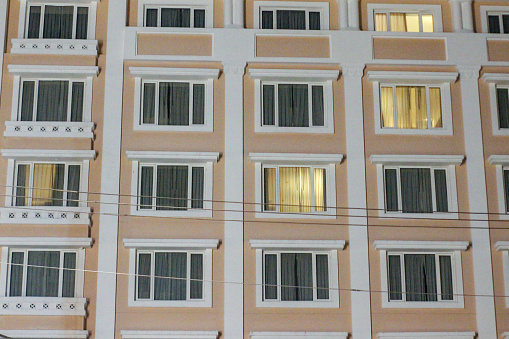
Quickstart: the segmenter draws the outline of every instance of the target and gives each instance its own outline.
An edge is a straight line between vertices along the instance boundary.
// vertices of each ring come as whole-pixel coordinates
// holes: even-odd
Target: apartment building
[[[330,0],[326,1],[188,0],[0,0],[0,132],[0,186],[5,194],[0,195],[0,336],[9,338],[96,339],[344,339],[439,339],[509,339],[509,0]]]

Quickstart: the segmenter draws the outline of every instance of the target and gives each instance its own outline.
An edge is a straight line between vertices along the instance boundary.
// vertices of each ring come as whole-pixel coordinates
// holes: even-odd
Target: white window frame
[[[91,247],[92,243],[92,238],[60,238],[40,237],[36,238],[24,237],[6,237],[0,238],[1,254],[2,261],[0,265],[0,315],[73,315],[86,316],[86,312],[85,308],[87,301],[83,296],[85,257],[85,248]],[[76,271],[75,286],[76,296],[73,298],[51,297],[8,297],[9,273],[10,253],[17,250],[41,250],[52,251],[75,250],[77,254],[76,261]],[[24,276],[24,281],[26,278],[26,270]],[[19,303],[22,307],[17,307]]]
[[[85,330],[2,330],[2,335],[15,339],[78,339],[87,339],[89,336],[89,331]]]
[[[375,31],[375,13],[387,13],[388,17],[390,12],[411,13],[415,13],[419,14],[420,32],[393,32],[389,31],[385,32],[377,31],[376,34],[380,33],[384,34],[388,33],[397,34],[422,34],[422,23],[421,14],[433,14],[433,19],[434,33],[443,31],[442,20],[442,13],[440,5],[432,5],[420,4],[416,5],[408,4],[385,4],[367,3],[368,13],[368,31]],[[425,33],[429,35],[433,33]]]
[[[291,218],[310,219],[319,218],[336,219],[336,183],[335,166],[343,161],[343,154],[310,154],[288,153],[249,153],[249,158],[255,165],[255,195],[256,207],[255,218]],[[317,167],[326,169],[326,211],[322,212],[298,213],[291,213],[272,211],[263,211],[264,204],[263,199],[263,170],[264,166],[273,167]]]
[[[93,78],[97,77],[100,69],[96,66],[52,66],[30,65],[8,65],[8,70],[14,78],[13,85],[13,93],[11,111],[11,120],[5,122],[6,128],[3,136],[30,137],[61,137],[94,138],[94,124],[92,121],[92,98]],[[84,82],[83,115],[83,121],[79,122],[27,121],[20,121],[20,115],[22,99],[22,86],[24,81],[34,81],[36,80],[52,80],[75,81]]]
[[[413,218],[458,219],[458,207],[455,168],[454,167],[462,164],[464,157],[463,155],[370,155],[371,162],[376,165],[377,169],[378,207],[380,216],[397,218]],[[394,168],[419,168],[442,169],[446,170],[448,205],[449,212],[417,213],[407,213],[386,211],[385,196],[385,167]],[[401,183],[398,180],[398,190],[400,190]],[[434,186],[432,182],[432,192],[434,192]],[[401,205],[401,197],[398,202]]]
[[[411,72],[389,71],[369,71],[367,75],[369,81],[373,82],[373,100],[375,124],[375,134],[414,135],[453,135],[451,99],[450,84],[455,82],[458,77],[458,73],[452,72]],[[382,117],[380,91],[382,86],[413,86],[440,87],[441,91],[442,119],[443,128],[414,129],[400,129],[396,127],[388,128],[382,126]],[[429,111],[429,96],[427,91],[427,107]],[[393,109],[396,110],[396,104]]]
[[[492,127],[493,135],[509,136],[509,128],[500,128],[499,125],[498,104],[497,97],[497,88],[500,87],[505,88],[509,88],[509,74],[501,73],[485,73],[480,79],[489,85],[490,103]]]
[[[213,213],[212,209],[213,207],[212,197],[213,189],[213,164],[219,160],[220,154],[216,152],[169,152],[147,151],[126,151],[127,158],[132,161],[132,171],[131,190],[132,194],[131,201],[131,215],[148,216],[181,217],[212,217]],[[204,168],[204,180],[203,209],[197,209],[189,208],[186,210],[160,210],[138,209],[138,197],[140,189],[140,185],[139,178],[141,174],[140,167],[143,165],[170,165],[199,166]],[[190,196],[190,191],[188,188],[188,195]]]
[[[339,272],[337,253],[338,250],[343,250],[346,242],[342,240],[259,240],[253,239],[249,241],[251,248],[256,250],[256,307],[263,307],[302,308],[339,308]],[[264,290],[264,264],[264,252],[276,253],[312,253],[314,258],[314,254],[328,254],[329,276],[329,300],[295,301],[263,300]],[[278,269],[278,282],[280,278],[280,269]]]
[[[261,19],[262,11],[291,10],[297,10],[306,11],[306,31],[309,31],[309,11],[320,12],[320,30],[329,30],[329,3],[327,2],[283,1],[254,1],[253,6],[254,6],[253,13],[254,14],[253,23],[255,29],[261,29]],[[294,31],[303,31],[301,30],[291,30]],[[274,28],[275,31],[280,29]],[[285,31],[289,30],[283,29]]]
[[[377,339],[475,339],[476,335],[476,332],[377,332]]]
[[[62,224],[90,224],[90,208],[86,206],[88,205],[88,185],[89,161],[96,158],[96,152],[92,150],[87,151],[77,150],[51,150],[29,149],[1,149],[1,155],[8,160],[5,207],[0,213],[0,223],[5,223]],[[80,202],[78,207],[56,206],[15,206],[14,202],[15,196],[14,186],[16,185],[16,172],[18,163],[61,163],[74,165],[81,164],[80,177],[80,189],[79,198]]]
[[[499,16],[503,14],[505,15],[509,15],[509,6],[485,6],[483,4],[480,8],[481,22],[482,33],[494,34],[498,35],[499,34],[508,34],[509,32],[501,33],[489,33],[488,16],[489,15],[491,15],[498,14]],[[499,20],[499,24],[501,23]]]
[[[506,210],[506,200],[504,186],[504,179],[503,174],[504,170],[509,170],[509,155],[492,155],[487,159],[490,164],[495,166],[496,171],[497,189],[498,211],[498,215],[499,219],[504,220],[509,220],[509,211]]]
[[[375,249],[380,251],[381,289],[381,293],[382,308],[464,308],[463,286],[461,256],[461,251],[466,251],[470,244],[468,241],[404,241],[382,240],[375,240],[374,245]],[[388,267],[388,256],[391,254],[432,254],[451,255],[451,261],[453,281],[453,286],[454,300],[450,301],[408,301],[389,300]],[[404,267],[402,267],[402,279],[404,279]],[[437,277],[437,285],[439,284],[438,275]]]
[[[509,308],[509,296],[507,296],[509,291],[509,241],[500,241],[496,242],[495,247],[498,251],[502,252],[502,260],[504,281],[505,293],[506,297],[504,298],[506,303],[506,308]]]
[[[249,76],[255,81],[255,99],[254,112],[255,132],[292,133],[334,133],[334,116],[333,93],[332,82],[337,80],[340,74],[338,70],[307,70],[285,69],[249,69]],[[314,126],[304,127],[281,127],[276,125],[272,126],[266,126],[262,125],[263,120],[262,101],[262,86],[265,84],[272,84],[276,86],[280,84],[294,84],[323,85],[324,119],[324,126]],[[310,112],[309,116],[310,122],[312,118],[311,110],[312,104],[311,95],[311,91],[308,91],[309,99],[308,103]]]
[[[214,28],[214,8],[212,0],[138,0],[138,6],[137,27],[145,27],[145,9],[148,8],[158,7],[177,8],[202,9],[206,10],[205,11],[205,28]],[[183,28],[174,27],[170,28],[167,29],[183,29]],[[157,29],[166,29],[166,28],[157,27]]]
[[[314,339],[348,339],[348,332],[250,332],[250,338],[253,339]]]
[[[212,282],[213,278],[212,269],[212,250],[218,248],[219,244],[219,239],[124,239],[124,246],[129,249],[129,277],[128,294],[129,292],[128,306],[133,307],[212,307]],[[137,266],[137,260],[139,252],[143,253],[152,252],[176,252],[197,253],[203,254],[203,299],[197,300],[136,300],[136,294],[137,288],[136,284]],[[187,265],[188,275],[190,265]]]
[[[121,330],[120,333],[123,339],[184,339],[217,339],[219,336],[219,331],[162,331],[128,330]]]
[[[130,73],[135,79],[133,130],[138,131],[190,131],[213,132],[213,125],[214,95],[213,90],[214,84],[214,80],[218,79],[220,69],[189,68],[172,68],[150,67],[129,67]],[[146,124],[142,124],[142,100],[143,84],[146,82],[187,82],[191,84],[196,83],[205,84],[205,102],[204,125],[192,125],[192,113],[189,117],[190,125],[166,125]],[[190,107],[190,114],[192,109],[192,100]],[[190,94],[190,101],[192,98],[192,94]]]

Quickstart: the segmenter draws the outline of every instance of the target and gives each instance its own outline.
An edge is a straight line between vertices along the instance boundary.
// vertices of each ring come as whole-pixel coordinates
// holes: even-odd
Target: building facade
[[[119,339],[193,338],[260,339],[418,338],[481,339],[509,338],[509,2],[505,0],[330,0],[326,1],[178,0],[0,0],[0,131],[0,185],[5,193],[0,196],[0,335],[12,338],[74,338]]]

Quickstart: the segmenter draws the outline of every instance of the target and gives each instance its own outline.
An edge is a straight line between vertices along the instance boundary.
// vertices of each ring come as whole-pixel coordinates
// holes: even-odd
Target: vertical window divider
[[[313,103],[312,92],[313,84],[311,83],[307,85],[308,87],[308,108],[307,106],[308,112],[308,125],[309,127],[313,127]]]
[[[432,210],[433,212],[437,212],[438,208],[437,209],[436,192],[435,172],[436,169],[438,168],[431,167],[430,170],[431,187],[432,201]]]
[[[443,301],[442,297],[441,270],[441,266],[440,257],[445,255],[439,253],[435,253],[435,272],[436,276],[437,292],[437,301]]]
[[[427,128],[430,129],[432,128],[431,122],[432,124],[431,113],[431,102],[430,98],[431,92],[430,93],[431,86],[427,85],[426,84],[426,89],[425,93],[426,97],[426,103],[427,113],[426,111],[427,117]]]
[[[402,283],[401,287],[402,297],[402,301],[406,301],[407,298],[406,293],[406,274],[405,259],[405,255],[401,253],[397,253],[400,257],[400,262],[401,268],[400,266],[401,276],[401,283]]]
[[[30,175],[29,180],[28,199],[28,206],[32,206],[33,192],[33,185],[34,169],[35,165],[36,164],[33,163],[29,164]],[[26,191],[26,182],[25,184],[25,193]]]
[[[154,81],[155,86],[155,90],[154,114],[154,123],[156,126],[159,125],[159,108],[160,104],[159,100],[160,94],[160,81]]]
[[[402,194],[400,169],[402,168],[398,167],[396,168],[397,180],[397,185],[398,203],[398,212],[401,213],[402,211]]]
[[[73,85],[75,82],[71,80],[70,82],[69,80],[68,93],[67,108],[66,121],[69,122],[71,121],[72,110],[73,96]]]
[[[314,252],[312,252],[312,289],[313,299],[314,301],[318,300],[317,297],[318,292],[317,285],[317,274],[316,257],[316,253]]]
[[[192,183],[193,185],[192,175],[194,166],[188,165],[187,166],[188,175],[188,179],[187,188],[188,186],[187,193],[187,199],[186,203],[187,209],[191,209],[192,205]]]
[[[188,116],[189,122],[189,126],[195,125],[194,124],[194,113],[195,115],[194,108],[194,87],[195,83],[192,81],[190,81],[189,84],[189,112]],[[192,18],[195,15],[191,15]],[[194,11],[191,12],[194,13]]]
[[[187,254],[186,281],[186,300],[191,300],[191,294],[190,290],[191,284],[191,256],[192,252],[191,251],[187,251],[186,256]]]
[[[26,276],[27,278],[28,262],[28,250],[25,249],[23,252],[23,269],[22,286],[22,290],[21,294],[24,298],[26,295],[26,289],[27,281]]]
[[[152,179],[153,183],[152,194],[152,205],[151,210],[157,210],[157,168],[158,166],[156,165],[147,166],[153,168],[153,175]],[[138,191],[141,192],[141,191],[142,190]]]
[[[32,116],[33,121],[37,121],[38,115],[38,98],[39,84],[39,80],[34,80],[34,96],[33,98],[34,102]],[[19,105],[20,107],[20,118],[21,116],[21,105]]]
[[[69,252],[64,251],[60,251],[59,265],[58,270],[59,275],[58,288],[58,297],[62,297],[63,295],[63,290],[62,292],[63,286],[63,282],[64,262],[65,254]],[[55,268],[50,268],[53,269]]]
[[[151,263],[150,274],[150,300],[155,300],[155,252],[151,251],[152,252],[147,252],[150,256]]]
[[[277,282],[276,280],[277,288],[277,296],[276,300],[279,301],[283,300],[282,299],[282,290],[281,263],[281,252],[277,252],[279,253],[276,253],[277,259],[276,266],[277,264]]]
[[[276,211],[279,212],[281,211],[280,206],[281,208],[280,193],[280,187],[279,172],[280,166],[277,166],[275,167],[276,171],[276,193]]]
[[[78,20],[77,17],[78,13],[77,12],[78,7],[77,5],[73,5],[73,25],[72,30],[71,39],[76,39],[77,21]]]
[[[64,206],[64,207],[68,205],[68,190],[69,170],[69,166],[73,164],[65,164],[64,167],[64,181],[62,199],[62,206]]]

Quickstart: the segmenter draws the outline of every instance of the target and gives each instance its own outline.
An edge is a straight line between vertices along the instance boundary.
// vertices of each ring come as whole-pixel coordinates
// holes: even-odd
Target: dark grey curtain
[[[277,10],[276,17],[277,15],[277,29],[289,29],[302,30],[306,29],[305,21],[306,22],[305,16],[306,17],[305,11],[291,10]]]
[[[30,9],[29,14],[29,18],[28,31],[26,35],[28,39],[35,38],[35,39],[39,38],[40,30],[41,10],[41,6],[31,6]]]
[[[67,206],[71,207],[75,207],[79,206],[79,201],[80,179],[80,165],[69,165],[68,168],[67,194]]]
[[[281,253],[281,300],[286,301],[313,301],[312,261],[312,253]]]
[[[157,27],[158,25],[157,21],[158,11],[157,9],[146,9],[145,23],[145,27]]]
[[[205,84],[194,84],[193,87],[193,124],[204,124],[205,104]]]
[[[18,296],[22,296],[23,274],[24,252],[12,252],[11,259],[10,277],[9,288],[9,296],[14,297]]]
[[[26,206],[26,198],[28,190],[28,186],[29,184],[26,179],[28,180],[27,175],[30,170],[29,165],[21,164],[17,166],[17,174],[16,185],[15,192],[16,190],[15,206]]]
[[[155,121],[155,89],[156,83],[145,83],[143,89],[143,111],[142,115],[144,124],[153,124]]]
[[[76,266],[76,253],[64,253],[63,271],[62,280],[62,297],[75,297],[75,284],[76,270],[75,272]]]
[[[441,169],[439,170],[434,170],[435,184],[436,204],[436,208],[437,212],[447,212],[448,210],[447,182],[446,175],[446,169]]]
[[[187,257],[187,253],[170,253],[160,252],[155,254],[155,270],[154,291],[154,300],[186,300],[186,285]]]
[[[262,11],[261,26],[262,29],[273,29],[273,11]]]
[[[28,297],[32,296],[39,297],[58,297],[59,274],[60,252],[58,251],[28,251],[28,258],[27,277],[26,286],[26,296]]]
[[[389,270],[388,268],[389,276],[388,278],[389,282],[389,300],[402,300],[402,290],[401,267],[401,262],[400,256],[392,255],[388,255],[389,263]]]
[[[204,188],[204,167],[192,167],[192,179],[191,204],[191,208],[203,208]]]
[[[503,25],[503,30],[505,34],[509,34],[509,15],[502,15]]]
[[[313,126],[324,126],[324,103],[323,90],[323,86],[312,86],[312,122]]]
[[[72,39],[74,6],[55,6],[45,5],[44,21],[43,34],[43,38],[58,39]]]
[[[35,88],[35,81],[24,81],[22,91],[21,114],[21,121],[33,121],[34,98]]]
[[[329,283],[328,260],[328,255],[316,255],[316,272],[317,294],[317,299],[321,300],[322,299],[329,299]]]
[[[503,173],[504,186],[505,198],[505,203],[506,209],[505,213],[508,213],[509,211],[509,170],[504,170]]]
[[[39,81],[39,87],[37,109],[37,121],[67,121],[67,110],[69,81]]]
[[[191,254],[190,281],[190,299],[203,299],[203,254]]]
[[[263,98],[262,102],[263,104],[263,125],[268,126],[275,125],[275,85],[263,85],[262,90],[263,94]]]
[[[279,126],[284,127],[309,127],[308,96],[308,85],[304,84],[280,84],[278,87],[278,94],[279,122]]]
[[[139,209],[152,209],[153,185],[153,167],[141,167],[141,178],[140,199],[140,203]]]
[[[489,15],[488,18],[488,23],[489,33],[500,33],[500,28],[499,19],[498,15]]]
[[[71,108],[71,122],[83,122],[83,114],[84,92],[84,82],[73,82],[72,85]]]
[[[194,27],[197,28],[205,28],[205,10],[199,9],[195,9],[194,12]]]
[[[437,289],[435,265],[435,254],[404,254],[405,262],[405,269],[406,301],[437,301]]]
[[[400,168],[401,186],[402,211],[406,213],[429,213],[433,212],[432,205],[431,180],[430,169],[424,168]]]
[[[76,33],[75,38],[78,39],[87,39],[88,21],[88,8],[86,7],[79,7],[77,8],[76,29]]]
[[[441,292],[441,296],[442,300],[453,300],[453,286],[452,271],[451,256],[439,256],[440,268]]]
[[[266,300],[270,300],[277,299],[278,288],[277,287],[277,255],[273,254],[265,254],[264,281],[265,284],[264,289],[264,295]]]
[[[137,299],[150,299],[151,267],[151,254],[146,253],[144,254],[138,254],[138,264],[137,275],[138,273],[137,282]]]
[[[156,210],[183,210],[187,209],[188,203],[187,204],[188,194],[188,166],[157,166],[157,197],[156,202],[157,206]]]
[[[398,211],[398,194],[397,169],[385,169],[385,193],[386,211]]]
[[[159,125],[189,125],[189,97],[190,83],[171,83],[161,82],[159,85]]]
[[[63,164],[57,164],[56,167],[55,171],[56,171],[53,184],[54,184],[53,189],[51,206],[63,206],[64,204],[63,198],[64,194],[63,190],[64,190],[65,169],[65,165]]]
[[[320,30],[320,13],[318,12],[309,12],[309,29],[312,30]]]
[[[161,27],[190,27],[190,9],[178,8],[161,8]]]
[[[499,120],[499,127],[502,128],[509,128],[509,90],[506,88],[498,88],[497,91],[498,112]]]

